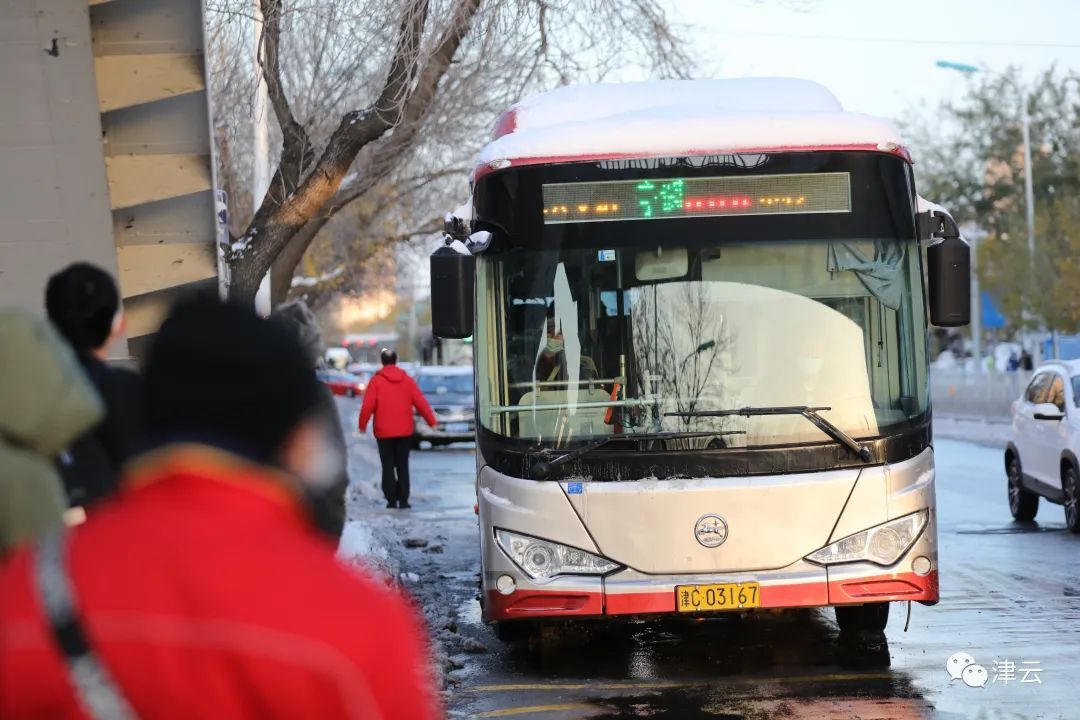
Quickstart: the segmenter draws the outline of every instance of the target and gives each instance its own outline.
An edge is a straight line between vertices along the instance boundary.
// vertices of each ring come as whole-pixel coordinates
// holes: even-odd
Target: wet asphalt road
[[[455,655],[450,717],[504,717],[549,720],[569,718],[813,718],[817,719],[996,718],[1080,718],[1080,539],[1065,532],[1062,508],[1043,503],[1037,523],[1018,527],[1008,515],[1000,451],[945,439],[937,443],[942,601],[936,608],[913,605],[910,626],[905,633],[906,606],[894,603],[885,645],[853,645],[840,640],[830,611],[815,610],[700,621],[675,620],[571,627],[526,646],[505,646],[480,622],[476,591],[476,522],[473,513],[474,455],[467,445],[413,453],[414,507],[401,521],[400,532],[438,538],[446,552],[411,556],[422,581],[413,589],[423,602],[454,606],[460,633],[488,650]],[[986,687],[974,688],[949,678],[945,661],[955,652],[966,651],[988,670]],[[1021,684],[1021,668],[1041,668]],[[1006,661],[1016,664],[1015,678],[1007,679]]]

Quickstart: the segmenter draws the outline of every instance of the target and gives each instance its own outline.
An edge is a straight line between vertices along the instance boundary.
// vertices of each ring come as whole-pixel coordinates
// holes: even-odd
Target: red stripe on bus
[[[540,590],[518,591],[506,596],[494,590],[488,592],[484,616],[489,620],[552,617],[600,617],[604,615],[642,615],[676,613],[674,589],[660,591],[629,593],[576,592]],[[924,576],[908,572],[806,583],[760,585],[761,608],[791,608],[908,600],[935,604],[939,600],[938,572],[934,571]]]
[[[937,602],[939,598],[938,572],[936,570],[921,576],[914,573],[899,573],[872,577],[840,579],[829,582],[829,603],[834,605],[880,601],[908,600],[924,602]]]
[[[766,585],[760,585],[760,608],[776,608],[822,606],[828,604],[828,594],[826,582],[821,582]],[[614,615],[629,614],[672,613],[676,611],[675,602],[675,594],[673,590],[644,593],[610,593],[606,595],[606,614]]]
[[[494,620],[536,617],[597,616],[603,615],[603,595],[599,592],[587,592],[545,591],[539,590],[517,591],[507,596],[494,590],[488,592],[485,613],[488,619]]]

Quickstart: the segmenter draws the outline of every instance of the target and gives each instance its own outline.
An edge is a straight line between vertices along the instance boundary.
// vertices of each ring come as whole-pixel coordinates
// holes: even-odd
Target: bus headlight
[[[928,518],[928,511],[924,509],[849,536],[827,546],[807,556],[806,560],[822,565],[826,565],[859,561],[868,561],[885,566],[895,563],[912,545],[924,529]]]
[[[620,566],[605,558],[579,549],[497,528],[495,534],[498,544],[519,567],[533,579],[545,579],[565,574],[584,575],[601,575],[616,569]]]

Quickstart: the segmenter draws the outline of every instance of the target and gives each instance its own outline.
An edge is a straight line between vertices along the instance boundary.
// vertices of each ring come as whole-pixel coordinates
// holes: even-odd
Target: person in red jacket
[[[410,481],[409,474],[409,454],[413,444],[414,424],[414,408],[432,428],[436,426],[436,418],[428,402],[413,379],[397,366],[397,354],[391,349],[382,349],[380,359],[383,367],[374,375],[366,388],[359,418],[359,431],[366,432],[368,424],[374,414],[374,434],[377,440],[382,470],[382,489],[387,502],[387,508],[409,508]]]
[[[153,448],[132,461],[115,496],[102,501],[99,511],[67,535],[56,533],[18,551],[0,570],[0,718],[346,718],[392,720],[435,720],[441,716],[420,623],[408,599],[376,579],[364,577],[335,559],[335,541],[314,524],[308,496],[332,485],[337,469],[317,409],[318,385],[307,358],[284,329],[244,308],[206,299],[181,302],[157,335],[144,375],[144,423]]]

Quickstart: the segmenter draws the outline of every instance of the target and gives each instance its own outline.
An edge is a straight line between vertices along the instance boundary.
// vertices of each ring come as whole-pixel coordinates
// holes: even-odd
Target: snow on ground
[[[385,543],[376,540],[375,533],[371,523],[367,519],[361,520],[350,519],[346,523],[339,545],[338,557],[355,566],[371,566],[388,576],[394,575],[391,568],[390,553]]]
[[[487,145],[477,158],[480,163],[519,158],[560,157],[591,155],[659,155],[712,153],[730,150],[870,144],[888,149],[901,144],[899,131],[887,120],[845,111],[829,90],[811,81],[780,78],[744,78],[728,80],[659,81],[651,82],[568,86],[526,99],[509,110],[513,130]]]
[[[414,507],[408,511],[387,510],[380,488],[380,465],[376,446],[371,436],[361,436],[354,430],[360,402],[338,398],[338,407],[349,450],[349,488],[346,500],[347,522],[339,544],[338,556],[359,571],[398,585],[411,595],[422,612],[429,632],[433,673],[439,687],[450,689],[459,682],[456,674],[464,665],[463,656],[487,651],[483,643],[460,633],[458,614],[459,602],[449,600],[448,583],[464,584],[471,589],[473,578],[462,581],[442,575],[433,568],[463,562],[467,566],[471,565],[472,555],[461,559],[449,558],[437,563],[434,558],[442,558],[449,539],[440,532],[434,532],[430,515],[436,502],[430,487],[430,464],[432,460],[414,452],[411,464],[413,479],[412,496]],[[462,531],[471,536],[473,530],[467,526]]]
[[[380,464],[374,442],[356,442],[361,440],[354,428],[358,402],[339,403],[349,447],[348,461],[350,482],[346,498],[346,524],[339,543],[338,554],[339,558],[365,572],[374,572],[388,581],[401,584],[404,580],[401,559],[396,547],[400,542],[394,516],[385,511],[385,502],[379,488]],[[352,404],[357,407],[352,412],[348,409]]]

